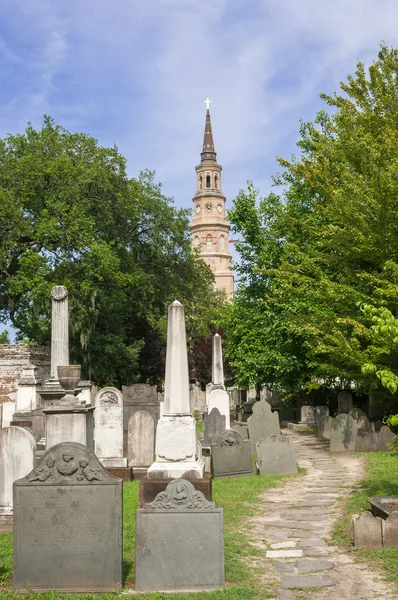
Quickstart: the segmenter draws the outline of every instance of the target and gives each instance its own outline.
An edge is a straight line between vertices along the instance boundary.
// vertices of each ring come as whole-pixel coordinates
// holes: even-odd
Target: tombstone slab
[[[141,410],[133,413],[129,419],[128,428],[128,462],[129,466],[133,467],[133,474],[135,469],[146,469],[153,463],[155,448],[155,425],[153,417],[149,412]]]
[[[257,443],[256,449],[260,474],[298,474],[297,459],[294,445],[287,436],[269,436]]]
[[[381,517],[376,517],[367,511],[363,511],[360,515],[353,518],[353,523],[355,547],[369,549],[377,549],[382,548],[382,521]]]
[[[252,451],[256,453],[256,444],[264,438],[273,435],[280,435],[280,431],[279,416],[277,412],[273,412],[269,403],[263,400],[255,402],[253,406],[253,414],[247,419],[250,438],[252,445]]]
[[[370,423],[366,416],[359,416],[357,422],[357,432],[356,447],[356,451],[361,452],[376,452],[378,447],[378,437],[375,431],[374,423]],[[353,412],[360,409],[353,409],[355,410],[350,412]]]
[[[337,400],[338,400],[338,408],[339,414],[345,413],[348,414],[353,408],[353,401],[351,392],[346,390],[343,390],[339,392]]]
[[[221,434],[227,429],[226,424],[226,418],[224,414],[221,414],[218,408],[213,408],[209,413],[205,413],[204,418],[204,444],[216,444]]]
[[[210,413],[214,408],[218,409],[221,414],[225,416],[226,422],[225,428],[228,429],[230,428],[230,408],[229,397],[228,393],[224,390],[220,389],[214,389],[210,393],[208,397],[208,413]]]
[[[158,394],[156,386],[152,386],[145,384],[134,384],[132,385],[122,387],[123,403],[123,420],[124,442],[123,450],[125,457],[128,453],[128,424],[131,417],[134,413],[143,410],[151,414],[156,428],[157,422],[160,416],[161,408],[163,411],[164,401],[159,401]]]
[[[392,450],[386,444],[394,442],[395,436],[388,426],[382,426],[379,431],[377,435],[378,451],[384,452]]]
[[[301,407],[301,419],[300,423],[306,423],[310,425],[317,423],[324,417],[329,415],[329,408],[326,406],[313,406],[305,405]]]
[[[248,475],[253,475],[253,469],[251,447],[250,440],[244,441],[238,432],[231,429],[224,432],[220,437],[217,444],[211,446],[212,471],[215,478],[222,477],[228,477]]]
[[[333,417],[329,416],[325,416],[319,421],[318,430],[318,435],[320,439],[326,440],[330,440],[331,432],[332,425],[334,420]]]
[[[33,469],[36,444],[35,440],[30,432],[25,429],[15,426],[0,428],[0,511],[12,514],[13,504],[13,482],[18,479],[25,476]]]
[[[356,447],[357,429],[357,421],[352,418],[349,414],[339,414],[334,420],[331,431],[330,446],[330,452],[343,452],[347,451],[354,452]]]
[[[136,554],[135,587],[136,591],[174,591],[210,589],[223,587],[225,583],[224,570],[223,509],[216,509],[214,502],[208,502],[200,492],[196,491],[188,480],[178,479],[169,483],[165,491],[158,494],[154,501],[145,505],[144,509],[139,509],[136,514]]]
[[[391,512],[387,519],[382,520],[382,530],[383,548],[398,548],[398,512],[394,511],[395,512]]]
[[[122,588],[122,481],[110,476],[93,453],[81,444],[65,442],[54,446],[46,451],[37,467],[24,478],[14,482],[15,515],[14,520],[14,589],[20,593],[29,590],[40,591],[53,590],[61,592],[105,592]]]
[[[127,467],[127,461],[123,456],[123,400],[121,392],[117,389],[112,387],[107,387],[102,389],[97,393],[94,403],[96,409],[95,416],[94,445],[95,453],[105,467]]]

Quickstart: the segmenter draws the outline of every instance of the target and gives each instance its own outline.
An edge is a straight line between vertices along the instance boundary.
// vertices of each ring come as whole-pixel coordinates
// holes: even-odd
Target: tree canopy
[[[69,289],[71,329],[70,338],[72,359],[83,365],[84,375],[99,384],[121,385],[137,381],[156,382],[163,378],[167,305],[177,298],[185,305],[187,319],[193,336],[207,335],[208,316],[216,305],[217,296],[213,293],[212,274],[203,261],[197,260],[191,249],[188,222],[189,211],[175,208],[171,199],[165,197],[152,172],[147,171],[134,178],[127,177],[125,160],[116,148],[102,148],[93,137],[80,133],[72,133],[45,117],[42,128],[36,131],[30,124],[24,134],[8,135],[0,144],[0,317],[3,322],[11,321],[20,338],[27,337],[33,343],[50,344],[51,287],[64,284]]]
[[[364,305],[387,309],[394,315],[398,313],[398,51],[382,44],[377,58],[367,71],[361,62],[354,73],[341,84],[341,91],[332,95],[321,94],[328,108],[319,112],[313,123],[301,123],[298,146],[300,154],[290,160],[278,159],[284,170],[274,178],[275,192],[262,199],[251,183],[245,191],[241,190],[229,214],[233,229],[242,239],[237,246],[241,260],[237,266],[240,282],[233,306],[225,313],[224,324],[227,334],[227,355],[241,384],[267,383],[290,394],[322,385],[329,386],[354,381],[359,389],[373,393],[382,389],[394,401],[390,391],[382,387],[376,372],[387,361],[392,369],[398,366],[394,357],[374,334],[372,316]],[[376,370],[362,370],[365,364],[376,365]]]

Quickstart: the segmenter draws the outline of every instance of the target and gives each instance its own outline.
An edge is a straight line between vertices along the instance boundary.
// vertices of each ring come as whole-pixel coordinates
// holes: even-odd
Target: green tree
[[[233,306],[225,317],[228,340],[227,351],[239,379],[257,383],[267,382],[290,393],[323,385],[333,385],[337,377],[343,382],[354,381],[365,391],[372,391],[377,382],[362,370],[362,365],[371,362],[372,340],[369,318],[360,308],[361,303],[384,307],[397,315],[398,307],[398,51],[382,44],[377,58],[366,73],[363,63],[358,63],[356,72],[341,84],[341,94],[322,95],[329,109],[318,113],[314,123],[301,123],[299,143],[300,156],[289,161],[278,159],[284,170],[274,181],[283,191],[260,200],[253,186],[239,194],[229,215],[234,229],[243,238],[238,246],[241,256],[239,275],[241,283]]]
[[[48,344],[50,340],[50,291],[53,285],[65,284],[69,290],[71,326],[71,359],[83,365],[84,375],[93,379],[96,383],[122,385],[138,380],[156,382],[163,377],[165,318],[168,304],[177,298],[186,305],[187,317],[195,310],[195,319],[207,319],[205,307],[214,305],[211,271],[193,255],[188,230],[188,211],[176,209],[172,201],[164,196],[152,173],[147,171],[132,179],[127,178],[125,161],[116,148],[103,148],[89,135],[68,132],[46,116],[42,128],[37,131],[30,124],[24,134],[10,135],[0,142],[0,314],[3,322],[11,321],[21,337],[26,336],[34,343]]]
[[[10,340],[9,335],[7,330],[6,330],[0,333],[0,344],[10,344]]]

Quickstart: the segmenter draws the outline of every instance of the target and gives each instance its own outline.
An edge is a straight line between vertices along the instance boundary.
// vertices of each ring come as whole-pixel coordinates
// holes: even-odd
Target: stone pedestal
[[[56,444],[63,442],[75,442],[83,445],[92,451],[94,446],[93,433],[93,417],[94,407],[90,407],[74,405],[55,405],[43,410],[45,417],[45,429],[46,447],[47,449]]]

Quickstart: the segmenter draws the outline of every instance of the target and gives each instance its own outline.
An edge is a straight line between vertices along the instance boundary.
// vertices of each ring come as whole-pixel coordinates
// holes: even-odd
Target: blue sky
[[[155,169],[166,195],[173,196],[177,206],[191,207],[195,184],[194,165],[199,162],[205,115],[204,98],[210,96],[213,131],[218,159],[223,166],[223,190],[227,197],[227,207],[249,178],[264,196],[270,189],[270,176],[278,171],[276,156],[288,158],[295,152],[299,119],[312,120],[323,103],[319,98],[319,92],[332,93],[361,60],[368,64],[376,57],[380,40],[397,46],[398,24],[398,1],[392,0],[164,0],[0,0],[0,137],[23,130],[29,120],[39,128],[44,113],[51,115],[56,122],[74,131],[83,131],[97,138],[102,145],[116,145],[128,160],[128,172],[132,177],[144,168]]]

